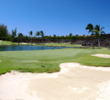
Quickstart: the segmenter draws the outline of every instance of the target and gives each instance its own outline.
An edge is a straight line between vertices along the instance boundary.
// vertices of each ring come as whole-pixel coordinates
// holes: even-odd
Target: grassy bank
[[[77,62],[85,65],[94,66],[110,66],[110,59],[104,58],[102,58],[91,56],[91,54],[95,54],[99,53],[106,54],[110,54],[110,50],[106,49],[107,48],[99,49],[92,49],[88,48],[88,49],[67,48],[67,49],[48,50],[30,51],[6,51],[0,52],[0,74],[8,72],[11,70],[17,70],[23,72],[40,72],[38,73],[46,72],[50,73],[52,72],[56,72],[60,70],[59,65],[60,63],[73,62]]]
[[[43,46],[60,46],[73,47],[83,47],[83,46],[79,44],[75,44],[65,43],[31,43],[33,44],[29,43],[20,43],[20,45],[30,45]],[[16,43],[9,41],[0,41],[0,45],[18,45],[18,43]]]
[[[83,47],[83,46],[79,44],[75,44],[65,43],[46,43],[44,44],[40,43],[42,44],[37,44],[35,45],[39,45],[43,46],[41,45],[46,46],[59,46],[72,47]]]

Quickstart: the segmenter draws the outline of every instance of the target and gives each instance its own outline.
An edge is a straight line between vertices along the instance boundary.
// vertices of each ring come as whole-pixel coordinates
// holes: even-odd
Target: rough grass
[[[37,72],[42,73],[42,72],[46,72],[50,73],[59,71],[60,69],[59,65],[60,63],[73,62],[77,62],[85,65],[94,66],[109,66],[110,68],[110,58],[101,58],[93,56],[91,56],[91,54],[95,54],[99,53],[106,54],[110,54],[110,50],[104,48],[102,49],[83,49],[71,48],[68,48],[64,49],[50,50],[28,51],[4,51],[0,52],[0,61],[1,59],[0,66],[0,74],[7,73],[5,72],[10,72],[12,70],[17,70],[23,72],[33,72],[33,73]],[[44,66],[46,67],[41,67]]]
[[[18,44],[10,41],[0,41],[0,45],[16,45]]]

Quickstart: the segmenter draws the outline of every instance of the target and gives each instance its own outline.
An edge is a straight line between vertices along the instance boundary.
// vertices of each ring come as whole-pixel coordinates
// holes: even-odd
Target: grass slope
[[[91,56],[91,54],[95,54],[99,53],[106,54],[110,54],[110,50],[103,48],[105,49],[84,49],[70,48],[66,48],[66,49],[48,50],[24,51],[4,51],[0,52],[0,74],[2,74],[8,72],[12,70],[17,70],[23,72],[40,72],[38,73],[46,72],[50,73],[52,72],[56,72],[60,70],[59,64],[61,63],[72,62],[77,62],[85,65],[94,66],[110,66],[110,59],[108,58],[102,58]],[[45,66],[46,67],[41,67],[41,66]]]

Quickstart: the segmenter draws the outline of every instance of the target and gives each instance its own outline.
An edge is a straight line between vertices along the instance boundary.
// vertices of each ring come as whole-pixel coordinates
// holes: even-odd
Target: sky
[[[89,35],[88,31],[84,28],[90,23],[94,25],[100,25],[101,27],[105,27],[104,31],[107,33],[110,33],[110,0],[0,0],[0,24],[3,24],[7,26],[9,33],[10,31],[10,34],[13,29],[17,28],[17,33],[22,33],[25,35],[29,36],[29,31],[33,31],[33,36],[35,36],[35,33],[42,30],[47,37],[48,34],[48,36],[56,34],[58,36],[65,36],[70,34],[71,33],[74,35],[78,34],[79,35]]]

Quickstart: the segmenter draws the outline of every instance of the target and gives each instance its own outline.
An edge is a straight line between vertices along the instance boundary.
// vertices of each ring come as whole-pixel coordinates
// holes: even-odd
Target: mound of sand
[[[95,56],[105,58],[110,58],[110,55],[106,54],[94,54],[91,56]]]
[[[7,73],[3,75],[0,76],[0,100],[109,100],[110,98],[110,68],[106,67],[108,68],[98,67],[100,68],[85,66],[81,65],[78,63],[62,63],[61,65],[60,63],[61,70],[60,72],[49,74],[45,73],[41,74],[23,73],[22,73],[15,71],[10,72],[12,73]]]

